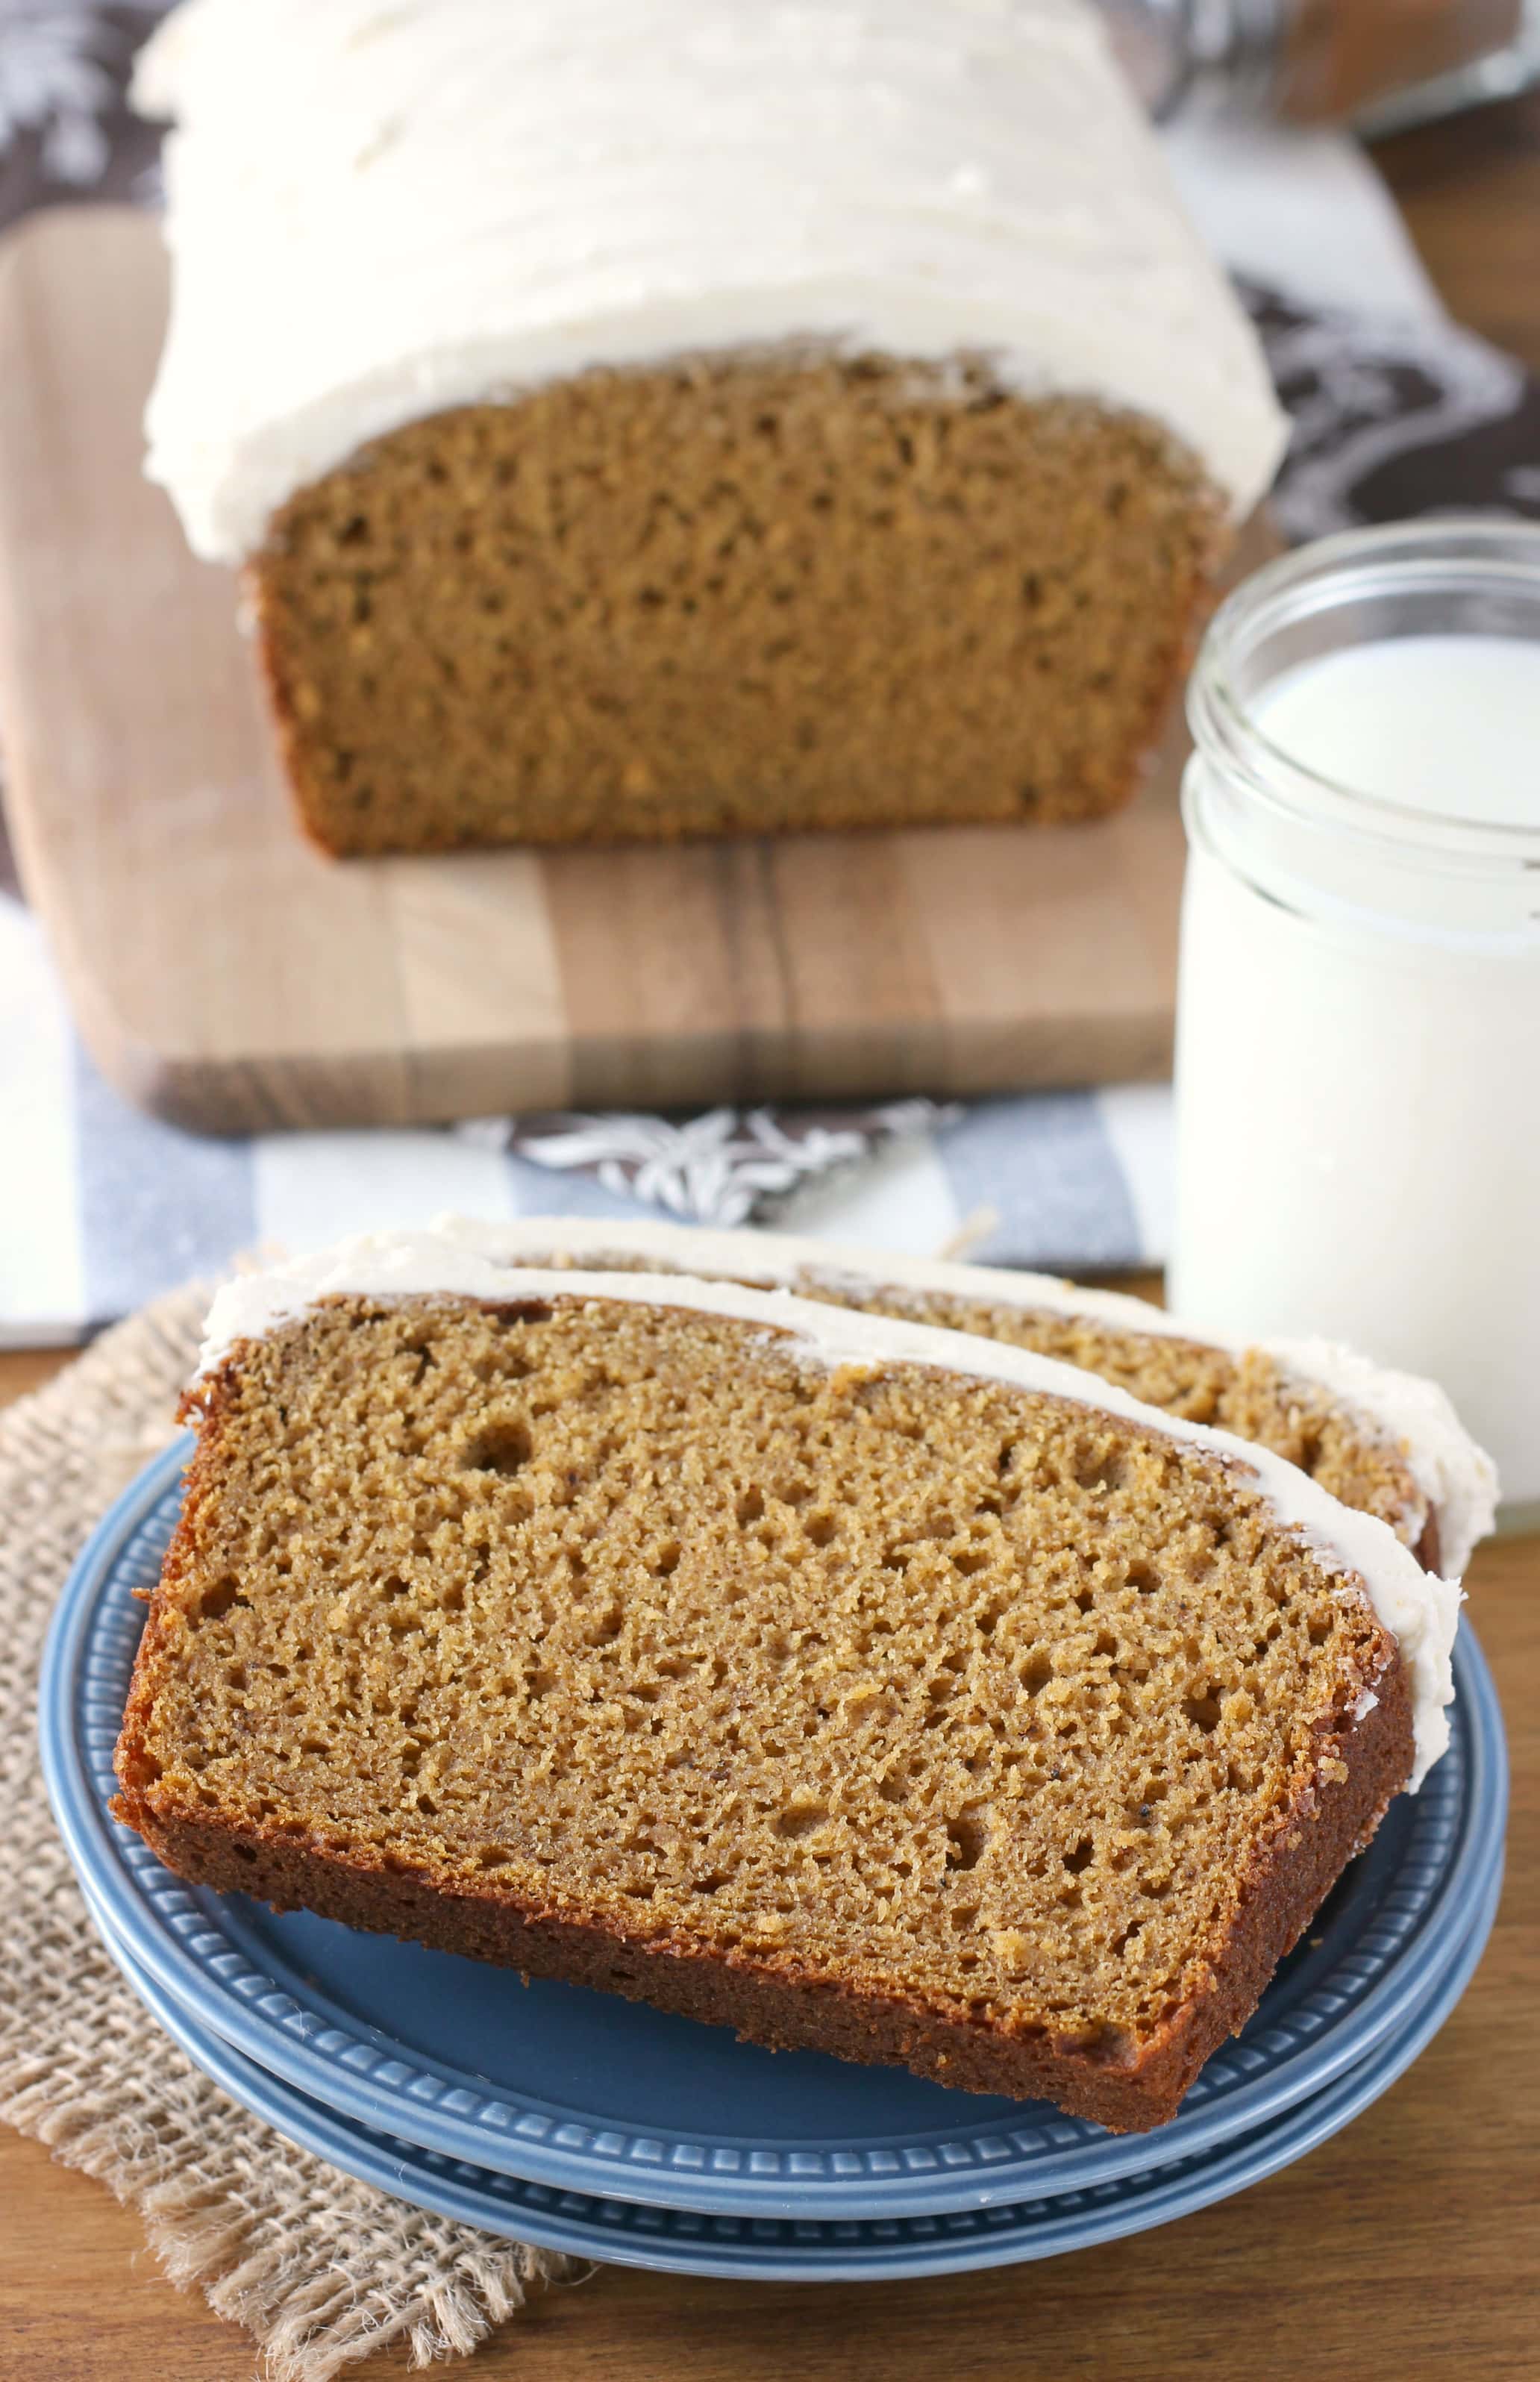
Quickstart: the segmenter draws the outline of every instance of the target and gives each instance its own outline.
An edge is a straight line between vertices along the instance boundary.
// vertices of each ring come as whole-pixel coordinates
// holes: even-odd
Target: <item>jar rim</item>
[[[1253,717],[1236,684],[1237,664],[1272,633],[1359,598],[1401,595],[1469,593],[1529,600],[1534,611],[1534,641],[1540,653],[1540,523],[1475,513],[1359,528],[1322,538],[1264,565],[1231,592],[1211,619],[1188,687],[1188,718],[1196,746],[1240,776],[1255,798],[1299,819],[1368,841],[1483,862],[1532,864],[1540,832],[1540,810],[1532,824],[1455,816],[1364,792],[1297,758],[1272,739]]]

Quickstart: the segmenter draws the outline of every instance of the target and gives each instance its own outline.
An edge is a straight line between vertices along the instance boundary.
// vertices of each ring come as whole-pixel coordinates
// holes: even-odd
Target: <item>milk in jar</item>
[[[1234,1337],[1326,1336],[1438,1381],[1497,1462],[1509,1508],[1540,1502],[1540,529],[1483,520],[1417,524],[1328,539],[1258,573],[1217,614],[1193,680],[1190,705],[1197,745],[1183,794],[1191,849],[1183,912],[1177,1052],[1178,1209],[1171,1303],[1198,1326]]]

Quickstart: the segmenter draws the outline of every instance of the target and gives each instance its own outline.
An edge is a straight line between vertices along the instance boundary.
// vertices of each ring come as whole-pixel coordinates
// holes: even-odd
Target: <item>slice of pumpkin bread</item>
[[[1387,1800],[1440,1750],[1456,1600],[1376,1519],[1351,1512],[1279,1458],[1141,1406],[1106,1382],[1014,1347],[719,1283],[507,1269],[431,1240],[394,1260],[235,1286],[188,1411],[199,1430],[182,1516],[140,1651],[118,1750],[119,1811],[183,1875],[733,2025],[752,2040],[898,2064],[973,2090],[1037,2096],[1123,2130],[1167,2118],[1209,2052],[1236,2027]]]

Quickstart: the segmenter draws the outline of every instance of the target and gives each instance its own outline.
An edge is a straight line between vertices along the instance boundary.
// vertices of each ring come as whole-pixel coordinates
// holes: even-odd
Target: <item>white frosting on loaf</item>
[[[1249,510],[1272,479],[1285,434],[1257,345],[1228,288],[1185,220],[1158,148],[1080,0],[881,0],[883,6],[699,0],[185,0],[141,55],[134,99],[144,113],[177,120],[166,152],[167,235],[176,268],[171,331],[149,412],[150,474],[169,489],[199,554],[232,560],[260,546],[274,510],[369,439],[438,409],[509,395],[598,365],[640,366],[684,354],[797,341],[932,362],[978,354],[1012,390],[1079,392],[1154,416],[1196,455],[1237,513]]]
[[[1322,1565],[1341,1578],[1343,1593],[1365,1596],[1383,1625],[1398,1639],[1412,1684],[1415,1751],[1412,1790],[1447,1748],[1453,1686],[1450,1661],[1461,1601],[1459,1583],[1424,1572],[1386,1523],[1341,1504],[1303,1473],[1266,1449],[1143,1405],[1101,1378],[1019,1347],[798,1298],[789,1293],[682,1275],[541,1269],[501,1262],[465,1235],[434,1231],[367,1235],[223,1286],[212,1306],[200,1366],[204,1372],[223,1361],[241,1341],[261,1337],[330,1296],[359,1295],[387,1300],[431,1296],[497,1302],[593,1298],[722,1314],[767,1330],[792,1333],[811,1359],[832,1367],[921,1365],[1074,1401],[1215,1455],[1263,1495],[1284,1526],[1302,1531]]]

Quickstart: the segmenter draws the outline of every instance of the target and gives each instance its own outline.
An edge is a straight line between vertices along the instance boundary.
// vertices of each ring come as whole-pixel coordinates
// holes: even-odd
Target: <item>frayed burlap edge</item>
[[[206,1294],[179,1291],[109,1332],[45,1388],[0,1413],[0,1801],[8,1815],[13,1896],[6,1922],[5,1995],[0,1996],[0,2118],[43,2142],[58,2158],[99,2179],[142,2214],[149,2241],[172,2281],[201,2286],[216,2313],[246,2327],[261,2347],[272,2382],[322,2382],[387,2342],[406,2342],[415,2364],[468,2353],[521,2305],[532,2284],[573,2277],[572,2262],[422,2213],[343,2176],[234,2105],[172,2044],[117,1974],[89,1918],[46,1803],[36,1750],[36,1678],[48,1620],[71,1560],[105,1505],[169,1438],[177,1391],[192,1368]]]

